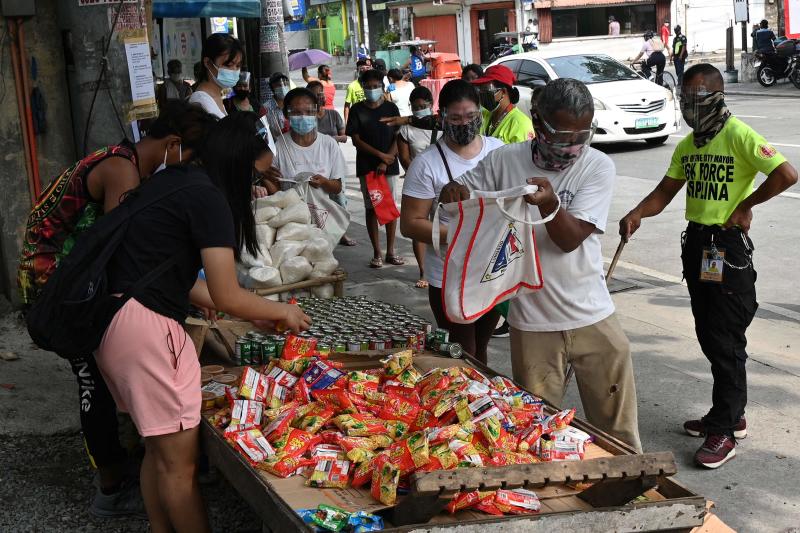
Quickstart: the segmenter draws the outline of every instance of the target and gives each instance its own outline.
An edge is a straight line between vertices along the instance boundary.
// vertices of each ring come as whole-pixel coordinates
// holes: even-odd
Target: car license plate
[[[642,118],[636,119],[635,124],[635,129],[640,129],[656,127],[659,125],[659,121],[658,117],[646,117]]]

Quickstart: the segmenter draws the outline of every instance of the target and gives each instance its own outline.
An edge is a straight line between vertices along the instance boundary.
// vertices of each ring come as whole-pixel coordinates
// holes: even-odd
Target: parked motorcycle
[[[757,79],[760,84],[765,87],[771,87],[780,79],[789,79],[796,87],[800,89],[800,44],[796,41],[790,39],[777,44],[775,52],[770,52],[756,51],[755,53],[757,72]]]

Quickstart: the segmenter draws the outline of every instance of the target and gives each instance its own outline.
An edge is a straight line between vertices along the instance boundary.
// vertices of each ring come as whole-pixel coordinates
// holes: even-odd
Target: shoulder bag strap
[[[436,128],[434,127],[431,131],[431,135],[429,144],[436,144],[437,142],[438,132]],[[441,152],[441,147],[440,149],[440,154]]]
[[[443,162],[450,182],[454,181],[449,165],[441,144],[437,142],[436,146],[440,154],[441,158]]]

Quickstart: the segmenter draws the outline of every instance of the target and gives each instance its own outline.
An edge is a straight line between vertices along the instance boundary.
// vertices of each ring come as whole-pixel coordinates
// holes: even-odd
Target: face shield
[[[682,85],[680,93],[680,98],[679,103],[682,115],[687,125],[693,129],[697,129],[704,121],[708,117],[714,114],[716,109],[721,105],[724,106],[724,93],[721,91],[710,91],[703,85]]]
[[[583,130],[557,130],[538,113],[534,113],[537,121],[544,128],[539,128],[536,134],[549,144],[563,147],[567,146],[586,145],[590,144],[597,127],[597,123],[594,119],[590,128]]]

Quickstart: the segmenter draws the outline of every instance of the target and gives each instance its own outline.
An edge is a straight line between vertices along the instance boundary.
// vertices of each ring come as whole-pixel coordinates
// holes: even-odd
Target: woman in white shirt
[[[405,80],[402,72],[398,69],[393,69],[388,72],[387,77],[389,81],[388,90],[389,100],[397,105],[400,116],[411,116],[412,112],[410,104],[411,94],[415,87],[413,83]]]
[[[448,82],[443,88],[439,96],[440,111],[442,115],[443,138],[414,159],[406,174],[402,197],[400,227],[404,236],[428,244],[425,260],[426,272],[429,283],[429,301],[438,326],[449,331],[451,341],[461,344],[464,350],[485,363],[487,358],[487,347],[498,320],[499,311],[494,309],[472,324],[456,324],[448,321],[442,307],[442,278],[444,267],[443,261],[434,253],[432,246],[432,215],[435,211],[441,190],[448,182],[472,169],[493,150],[502,146],[502,141],[481,135],[482,117],[478,94],[474,86],[461,79]],[[447,215],[443,211],[440,216],[446,234]]]
[[[421,153],[437,140],[442,133],[436,129],[434,116],[432,111],[433,99],[431,92],[425,87],[421,86],[415,88],[410,95],[410,106],[414,117],[421,119],[427,119],[432,125],[432,129],[425,129],[406,124],[400,128],[397,142],[398,146],[398,156],[401,164],[407,172],[410,167],[411,163],[415,157]],[[424,266],[425,244],[414,239],[412,246],[419,270],[419,278],[415,285],[418,288],[428,288],[429,284],[425,277]]]
[[[240,41],[231,35],[224,33],[216,33],[209,36],[203,44],[202,55],[202,68],[195,91],[189,98],[189,102],[199,104],[209,113],[219,118],[227,116],[222,97],[222,90],[233,88],[239,81],[239,77],[243,56],[243,48]]]

